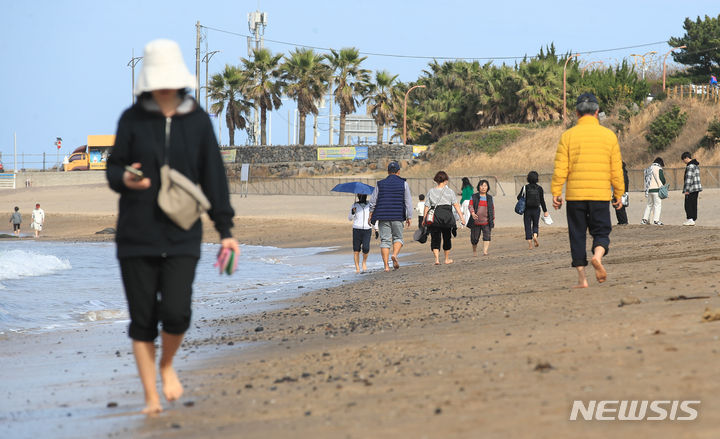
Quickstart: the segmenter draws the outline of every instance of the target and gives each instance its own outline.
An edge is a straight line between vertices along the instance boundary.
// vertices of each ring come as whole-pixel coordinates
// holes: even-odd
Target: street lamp
[[[567,111],[566,106],[566,71],[567,65],[570,59],[574,57],[578,57],[580,55],[576,53],[577,54],[571,55],[566,59],[564,66],[563,73],[563,122],[567,121],[566,120],[566,115]]]
[[[602,64],[604,62],[602,61],[594,61],[585,65],[581,70],[581,78],[584,77],[584,74],[586,70],[590,65],[598,63]]]
[[[144,58],[142,57],[134,57],[134,48],[132,52],[132,57],[130,61],[128,62],[127,66],[130,66],[132,70],[132,81],[131,100],[131,104],[135,104],[134,85],[134,74],[135,66]]]
[[[666,59],[669,54],[674,51],[677,50],[686,48],[686,46],[684,45],[672,49],[665,54],[663,60],[663,85],[662,90],[665,91],[666,85]]]
[[[211,52],[207,52],[203,58],[202,61],[206,63],[206,73],[205,90],[206,94],[205,99],[205,111],[209,112],[208,105],[208,68],[209,62],[213,55],[220,52],[221,51],[213,51]]]
[[[407,90],[405,94],[404,100],[404,104],[403,108],[404,112],[403,127],[403,145],[407,145],[407,131],[406,127],[407,109],[407,99],[410,92],[412,90],[416,88],[426,88],[426,86],[424,85],[416,85]]]
[[[640,58],[642,61],[642,80],[645,80],[646,62],[645,57],[649,55],[653,55],[657,53],[656,51],[649,51],[642,55],[636,54],[632,54],[629,56],[635,57],[635,66],[637,62],[637,58]]]

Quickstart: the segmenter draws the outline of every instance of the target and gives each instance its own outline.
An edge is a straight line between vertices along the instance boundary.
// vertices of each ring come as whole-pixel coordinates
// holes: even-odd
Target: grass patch
[[[508,145],[518,140],[527,130],[519,128],[494,128],[477,131],[453,133],[443,137],[432,147],[433,155],[453,156],[478,153],[485,153],[489,155],[493,155],[502,149],[503,146]]]

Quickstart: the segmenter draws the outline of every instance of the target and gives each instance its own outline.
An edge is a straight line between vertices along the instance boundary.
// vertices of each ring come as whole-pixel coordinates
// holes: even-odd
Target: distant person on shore
[[[539,246],[539,230],[540,208],[546,218],[549,215],[544,198],[544,189],[538,184],[539,174],[535,171],[530,171],[526,177],[528,184],[526,184],[516,198],[519,200],[524,193],[526,200],[526,207],[523,214],[523,218],[525,233],[525,238],[528,242],[529,250]]]
[[[607,273],[602,263],[602,258],[609,250],[611,228],[609,205],[612,198],[616,199],[613,205],[616,209],[620,207],[620,195],[625,192],[622,170],[622,158],[616,135],[610,130],[600,125],[598,120],[599,106],[597,98],[592,93],[583,93],[577,98],[576,107],[578,119],[577,124],[563,133],[557,149],[551,187],[552,191],[554,209],[561,209],[563,202],[562,193],[563,187],[566,183],[565,197],[567,201],[567,220],[572,262],[578,273],[578,283],[573,288],[587,288],[588,284],[585,269],[588,264],[586,250],[586,234],[588,229],[593,238],[591,263],[594,268],[597,281],[601,283],[606,281]]]
[[[469,204],[474,192],[473,186],[468,177],[463,177],[462,179],[461,198],[460,203],[462,212],[465,219],[470,218]],[[461,228],[465,225],[461,221]]]
[[[428,191],[425,204],[424,218],[429,232],[431,236],[431,249],[435,258],[435,265],[440,265],[439,255],[441,244],[444,251],[444,264],[450,264],[454,262],[450,257],[450,251],[452,247],[452,231],[456,226],[455,216],[452,209],[454,208],[460,219],[461,223],[465,221],[460,205],[457,200],[457,196],[454,191],[447,186],[449,179],[448,175],[443,171],[438,171],[433,180],[436,182],[437,186]],[[428,223],[428,212],[433,208],[432,222]]]
[[[644,173],[645,195],[647,198],[647,202],[641,222],[644,225],[650,224],[650,213],[653,212],[653,217],[652,224],[660,226],[664,225],[660,219],[662,207],[662,201],[659,195],[659,190],[666,182],[663,169],[664,167],[664,160],[658,156],[649,167],[645,169]]]
[[[115,143],[107,164],[107,177],[110,187],[120,195],[116,241],[118,258],[130,316],[128,332],[145,396],[145,408],[141,411],[149,416],[163,411],[156,381],[157,374],[155,341],[158,335],[158,324],[162,324],[159,367],[163,393],[167,401],[177,400],[183,393],[183,388],[173,365],[175,355],[182,342],[191,320],[192,286],[201,248],[202,224],[199,218],[188,229],[177,224],[166,215],[158,203],[161,167],[166,164],[200,186],[212,206],[207,212],[212,220],[221,240],[221,248],[235,253],[235,258],[240,257],[238,244],[231,234],[233,210],[230,204],[225,170],[211,122],[207,114],[186,90],[195,86],[195,78],[187,69],[177,42],[161,39],[145,45],[143,63],[134,91],[137,101],[120,116]],[[137,175],[125,169],[128,165],[144,174]]]
[[[623,160],[622,164],[623,172],[623,177],[625,185],[625,192],[621,198],[621,208],[615,210],[617,222],[618,225],[627,225],[628,221],[625,200],[628,200],[629,204],[628,192],[629,184],[629,178],[628,173],[626,168],[626,164]]]
[[[22,217],[20,213],[19,212],[19,207],[15,206],[14,211],[11,215],[11,217],[9,221],[13,226],[13,232],[16,236],[20,237],[20,230],[22,221]]]
[[[423,218],[425,202],[425,195],[420,193],[419,197],[419,201],[416,206],[416,212],[418,216],[418,228],[422,228],[423,226]]]
[[[489,182],[482,178],[478,183],[477,188],[478,192],[474,194],[468,204],[468,209],[469,215],[467,225],[470,229],[470,238],[473,251],[473,256],[478,257],[477,248],[481,235],[483,240],[483,255],[487,255],[491,240],[491,232],[494,227],[495,211],[493,197],[489,193]]]
[[[37,203],[34,210],[33,210],[31,215],[32,219],[31,228],[34,228],[35,238],[39,238],[41,230],[42,231],[45,219],[45,214],[43,209],[41,208],[39,203]]]
[[[378,222],[379,233],[381,241],[380,248],[385,271],[389,271],[389,258],[391,258],[394,270],[400,268],[398,256],[403,244],[403,221],[406,227],[410,227],[413,212],[411,192],[407,181],[399,176],[400,166],[397,161],[393,161],[388,164],[388,177],[378,182],[371,196],[369,204],[370,214],[370,222]],[[392,255],[389,254],[392,247]]]
[[[684,176],[683,194],[685,195],[684,207],[686,214],[686,220],[682,225],[694,226],[697,219],[697,208],[699,192],[703,191],[700,179],[699,162],[691,156],[690,152],[684,152],[681,156],[682,161],[687,164]]]
[[[350,213],[347,220],[353,221],[353,243],[354,261],[356,273],[360,273],[360,255],[361,249],[363,254],[362,267],[362,272],[367,271],[367,261],[369,253],[372,230],[372,226],[369,221],[370,215],[369,206],[367,200],[367,195],[363,194],[358,194],[358,201],[351,206]]]

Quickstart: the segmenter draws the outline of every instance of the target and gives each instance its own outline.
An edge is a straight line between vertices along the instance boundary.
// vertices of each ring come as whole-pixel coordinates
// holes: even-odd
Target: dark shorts
[[[189,327],[191,315],[192,284],[194,279],[198,258],[191,256],[173,256],[169,257],[138,257],[120,258],[119,263],[131,320],[128,335],[135,341],[152,341],[158,336],[158,323],[162,322],[163,331],[170,334],[179,335],[184,333]]]
[[[20,224],[14,224],[13,222],[13,231],[19,231],[20,229]]]
[[[484,225],[475,225],[471,226],[471,232],[470,236],[472,245],[477,245],[480,239],[480,236],[482,235],[483,241],[491,241],[491,229],[489,224]]]
[[[357,229],[353,228],[353,252],[359,252],[361,251],[365,254],[369,253],[371,235],[372,231],[371,229]]]

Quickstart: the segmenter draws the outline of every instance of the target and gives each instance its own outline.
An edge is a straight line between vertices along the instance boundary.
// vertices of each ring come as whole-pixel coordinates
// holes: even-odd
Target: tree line
[[[339,107],[339,145],[345,144],[345,116],[354,113],[359,104],[365,104],[378,127],[377,142],[382,144],[384,127],[394,127],[394,139],[402,136],[405,94],[413,86],[422,85],[409,95],[407,109],[407,137],[409,143],[432,143],[447,133],[472,130],[503,124],[549,123],[561,120],[563,109],[563,75],[566,83],[568,108],[573,109],[572,103],[579,94],[592,91],[598,98],[602,109],[607,113],[624,110],[634,104],[643,105],[652,85],[650,81],[644,81],[627,61],[608,67],[588,69],[588,62],[573,56],[571,52],[559,54],[551,43],[532,58],[526,58],[512,65],[462,61],[431,62],[416,81],[406,83],[397,81],[397,76],[384,70],[373,72],[362,67],[364,59],[356,48],[345,48],[325,54],[316,53],[312,49],[298,48],[286,55],[272,53],[267,49],[254,50],[249,58],[242,58],[239,66],[226,65],[223,71],[213,75],[208,88],[209,96],[213,103],[208,111],[218,116],[224,112],[232,146],[236,129],[247,129],[249,137],[253,136],[249,117],[254,107],[259,112],[260,144],[267,145],[266,112],[280,108],[283,94],[296,101],[299,117],[299,143],[304,145],[307,116],[312,115],[317,125],[318,103],[329,90]],[[676,74],[676,78],[708,74],[720,66],[720,48],[711,45],[720,40],[720,16],[685,21],[686,36],[669,39],[672,47],[688,46],[672,54],[676,61],[691,67]]]

